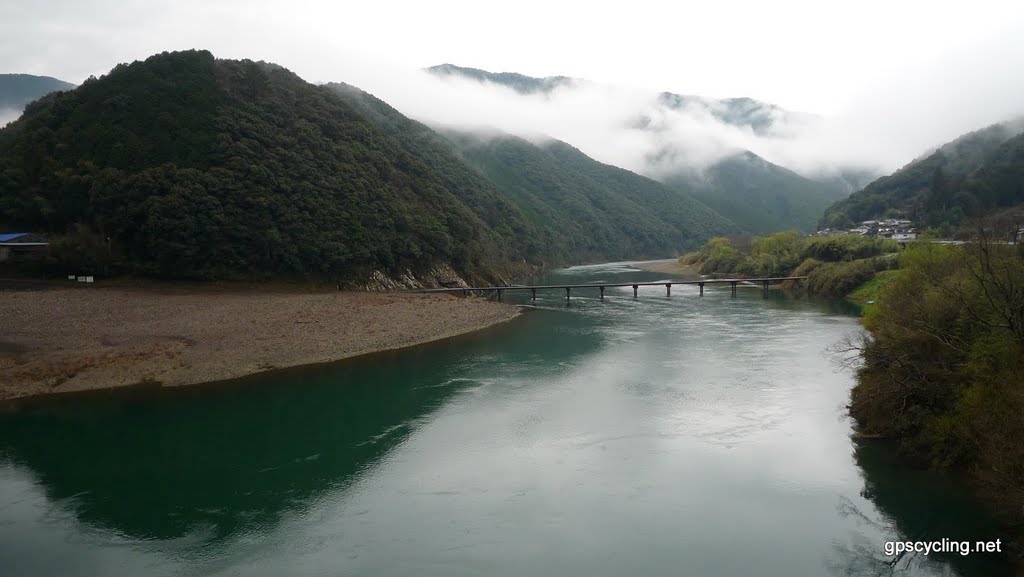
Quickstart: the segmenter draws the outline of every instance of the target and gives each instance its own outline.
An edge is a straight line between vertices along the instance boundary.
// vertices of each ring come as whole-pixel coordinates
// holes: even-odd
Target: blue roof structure
[[[0,234],[0,242],[5,242],[9,241],[14,240],[20,237],[25,236],[30,233],[9,233],[7,234]]]

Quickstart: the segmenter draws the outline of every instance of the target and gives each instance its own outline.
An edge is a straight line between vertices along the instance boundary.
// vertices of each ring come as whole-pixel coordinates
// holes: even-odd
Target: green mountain
[[[22,118],[0,131],[0,228],[49,233],[58,258],[94,263],[110,257],[116,270],[163,277],[212,279],[229,277],[316,276],[348,281],[363,281],[376,270],[397,274],[448,264],[470,279],[492,279],[513,263],[540,258],[528,248],[532,229],[520,212],[451,152],[432,150],[429,142],[406,148],[326,87],[313,86],[280,66],[248,61],[217,60],[206,50],[159,54],[141,62],[117,66],[107,76],[88,81],[74,91],[52,94],[28,106]]]
[[[0,74],[0,110],[10,110],[21,111],[30,102],[52,92],[74,89],[74,85],[54,78],[24,74]]]
[[[619,168],[597,162],[565,143],[556,140],[539,146],[509,135],[486,137],[447,131],[447,136],[458,146],[466,160],[488,176],[540,229],[543,243],[556,248],[559,255],[581,255],[584,260],[620,259],[644,257],[664,257],[699,246],[701,239],[738,232],[739,228],[716,212],[688,195],[671,189],[657,182]]]
[[[746,232],[758,235],[793,229],[808,232],[813,231],[818,218],[826,208],[847,194],[845,187],[838,182],[825,182],[811,180],[770,162],[748,151],[726,157],[709,167],[702,174],[678,173],[663,179],[668,185],[691,192],[697,199],[733,221]]]
[[[688,195],[672,190],[657,182],[624,170],[597,162],[564,142],[552,141],[539,145],[505,134],[478,135],[450,130],[442,131],[443,137],[425,126],[406,118],[382,101],[356,88],[333,83],[332,88],[406,148],[418,147],[428,141],[433,147],[442,142],[457,149],[462,158],[497,187],[508,200],[519,209],[534,228],[531,247],[538,252],[544,251],[554,262],[572,262],[667,256],[696,247],[709,237],[739,231],[735,225]]]
[[[536,147],[521,140],[515,144],[544,160],[545,181],[534,182],[531,164],[520,167],[525,174],[499,174],[486,166],[515,170],[515,156],[503,155],[492,164],[467,162],[469,143],[460,146],[360,90],[343,85],[313,86],[280,66],[260,62],[219,60],[204,50],[159,54],[144,61],[119,65],[100,79],[90,79],[73,91],[53,93],[29,104],[21,118],[0,131],[0,229],[41,232],[51,237],[51,270],[105,270],[169,278],[327,278],[354,284],[411,274],[437,283],[448,267],[470,281],[489,282],[539,266],[600,259],[671,255],[732,229],[730,223],[699,202],[632,173],[597,163],[564,144]],[[528,197],[509,183],[532,182]]]
[[[1021,163],[1020,133],[1024,128],[1024,121],[997,124],[965,135],[910,163],[888,176],[882,177],[827,209],[820,221],[822,227],[845,228],[865,220],[899,216],[908,218],[923,226],[946,227],[962,224],[968,216],[983,215],[996,209],[1008,207],[1024,202],[1020,177]]]

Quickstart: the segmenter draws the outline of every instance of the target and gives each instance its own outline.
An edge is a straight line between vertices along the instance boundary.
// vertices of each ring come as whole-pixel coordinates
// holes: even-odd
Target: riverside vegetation
[[[701,274],[755,277],[808,276],[804,286],[809,294],[841,298],[874,277],[876,272],[896,267],[895,254],[898,250],[898,244],[890,240],[849,235],[818,237],[802,237],[796,230],[757,237],[742,237],[735,239],[724,237],[713,238],[697,251],[680,257],[680,263],[696,268]]]
[[[1024,278],[1024,246],[991,242],[985,239],[955,247],[922,242],[910,245],[900,256],[898,274],[890,275],[877,291],[877,305],[866,311],[863,324],[871,333],[852,348],[860,351],[863,364],[858,371],[858,382],[851,394],[850,412],[864,433],[896,439],[904,454],[925,465],[968,473],[1018,536],[1024,531],[1024,424]]]

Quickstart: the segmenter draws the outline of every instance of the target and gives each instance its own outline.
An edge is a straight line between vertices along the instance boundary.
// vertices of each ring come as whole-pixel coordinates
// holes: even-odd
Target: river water
[[[854,376],[840,370],[827,349],[859,328],[850,306],[811,302],[744,288],[733,298],[728,290],[675,286],[667,299],[663,288],[609,289],[605,301],[578,289],[567,307],[563,292],[542,293],[535,308],[510,323],[447,341],[325,366],[265,375],[240,383],[167,391],[106,393],[27,404],[0,411],[0,575],[435,576],[656,576],[1005,575],[1005,558],[992,554],[886,557],[883,543],[898,539],[997,539],[1000,534],[955,483],[907,469],[879,442],[854,442],[844,408]],[[547,276],[541,282],[645,281],[665,278],[622,263],[566,269]]]

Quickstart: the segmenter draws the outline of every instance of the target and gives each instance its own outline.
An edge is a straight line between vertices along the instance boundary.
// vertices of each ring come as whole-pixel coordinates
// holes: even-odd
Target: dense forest
[[[74,91],[50,95],[29,105],[23,117],[0,132],[0,223],[4,228],[48,233],[53,240],[52,257],[61,264],[170,278],[258,278],[313,275],[341,280],[363,279],[372,269],[394,272],[448,263],[465,275],[492,277],[513,263],[541,261],[523,214],[452,154],[430,150],[430,142],[409,151],[329,90],[308,84],[281,67],[258,62],[217,60],[205,50],[156,55],[143,62],[121,65],[102,78],[89,80]]]
[[[309,277],[355,282],[377,270],[396,275],[447,264],[469,279],[493,280],[534,268],[597,259],[667,256],[696,246],[713,235],[737,231],[733,224],[696,200],[629,172],[595,162],[565,144],[540,147],[502,137],[489,142],[444,137],[366,93],[346,85],[313,86],[281,67],[261,62],[217,60],[205,50],[163,54],[122,66],[69,92],[52,94],[30,104],[22,118],[0,132],[0,227],[45,233],[53,240],[48,265],[54,273],[68,269],[190,279]]]
[[[866,187],[828,208],[820,222],[821,227],[846,228],[865,220],[896,217],[912,219],[919,226],[937,229],[943,236],[952,235],[956,229],[974,218],[986,217],[994,211],[1024,203],[1024,134],[1024,121],[999,124],[965,135],[914,161],[892,174],[874,181]]]
[[[791,229],[812,233],[823,211],[838,200],[846,197],[849,191],[838,181],[817,181],[809,179],[768,161],[750,152],[746,151],[725,158],[709,167],[699,175],[682,172],[664,178],[665,183],[681,190],[691,191],[696,198],[732,220],[749,234],[764,234]]]

